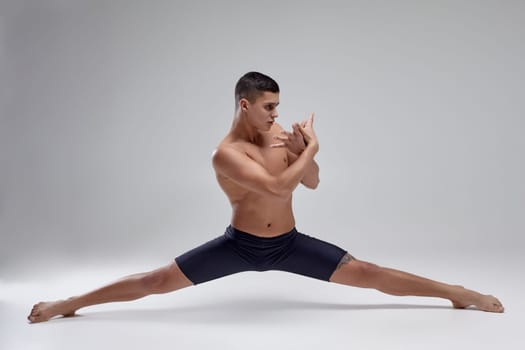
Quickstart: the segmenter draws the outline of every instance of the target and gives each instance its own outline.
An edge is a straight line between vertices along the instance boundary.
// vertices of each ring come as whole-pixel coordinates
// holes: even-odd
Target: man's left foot
[[[501,302],[495,297],[491,295],[485,295],[472,291],[466,289],[460,286],[457,288],[461,288],[458,294],[458,298],[452,299],[451,300],[454,308],[463,309],[470,306],[473,306],[482,311],[491,312],[502,313],[504,312],[504,308]]]

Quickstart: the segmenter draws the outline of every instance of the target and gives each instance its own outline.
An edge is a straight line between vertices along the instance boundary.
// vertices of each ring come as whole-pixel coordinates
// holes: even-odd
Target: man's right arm
[[[229,146],[221,146],[214,152],[212,160],[215,170],[220,174],[239,184],[243,187],[255,192],[279,198],[284,200],[288,199],[293,191],[300,182],[318,150],[317,140],[313,140],[307,146],[295,162],[278,175],[271,175],[265,168],[243,153]]]

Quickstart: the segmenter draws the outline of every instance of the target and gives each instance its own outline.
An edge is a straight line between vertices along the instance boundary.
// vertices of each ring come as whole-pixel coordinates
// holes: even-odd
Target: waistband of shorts
[[[226,229],[225,234],[233,238],[253,241],[256,242],[264,242],[271,243],[278,242],[289,239],[297,234],[298,232],[295,227],[288,232],[271,237],[263,237],[255,235],[254,234],[242,231],[230,225]]]

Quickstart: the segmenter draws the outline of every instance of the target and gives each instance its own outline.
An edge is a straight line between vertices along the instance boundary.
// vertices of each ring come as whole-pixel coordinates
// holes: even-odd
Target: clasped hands
[[[304,150],[309,143],[314,140],[317,141],[315,134],[313,130],[313,125],[314,113],[312,113],[308,119],[299,123],[293,123],[291,132],[284,130],[281,131],[281,135],[274,136],[274,139],[280,141],[280,142],[271,145],[270,147],[275,148],[280,148],[284,147],[288,148],[288,150],[296,155],[300,155]]]

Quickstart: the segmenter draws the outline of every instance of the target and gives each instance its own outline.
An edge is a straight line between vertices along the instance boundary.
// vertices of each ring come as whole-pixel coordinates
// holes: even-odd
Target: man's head
[[[235,87],[235,98],[236,110],[239,108],[241,99],[244,99],[252,103],[260,96],[265,92],[279,93],[279,87],[276,81],[270,77],[261,73],[257,72],[248,72],[240,78]]]
[[[253,127],[259,130],[268,131],[271,127],[278,116],[277,109],[279,102],[279,85],[271,78],[263,74],[256,72],[249,72],[240,78],[236,86],[235,90],[236,110],[239,115]]]

